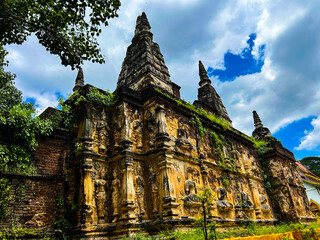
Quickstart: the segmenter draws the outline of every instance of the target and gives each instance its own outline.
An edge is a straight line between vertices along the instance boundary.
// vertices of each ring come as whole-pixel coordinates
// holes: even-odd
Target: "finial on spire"
[[[254,125],[256,129],[257,128],[263,127],[262,121],[261,120],[259,116],[255,110],[253,112]]]
[[[83,71],[81,67],[80,67],[78,71],[78,73],[75,81],[75,85],[73,89],[74,92],[80,90],[84,85],[84,80]]]
[[[136,36],[142,33],[149,33],[147,34],[151,36],[151,39],[153,34],[152,35],[151,30],[150,32],[151,27],[148,20],[146,15],[145,12],[141,12],[143,13],[139,16],[137,18],[135,32],[135,36]]]
[[[203,85],[211,84],[211,80],[209,78],[207,74],[207,72],[204,67],[201,61],[199,59],[199,71],[200,81],[199,83],[200,87],[205,86]]]

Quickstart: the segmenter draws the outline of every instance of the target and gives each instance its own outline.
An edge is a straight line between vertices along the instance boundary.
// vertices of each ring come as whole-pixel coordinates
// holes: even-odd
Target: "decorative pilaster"
[[[174,171],[172,167],[172,155],[170,154],[165,153],[162,155],[158,156],[159,165],[159,179],[160,191],[159,191],[162,204],[161,203],[162,211],[162,217],[166,219],[170,219],[175,218],[178,216],[178,209],[179,203],[176,202],[176,194],[175,185],[173,179],[174,175]]]
[[[92,159],[88,158],[84,158],[83,165],[82,164],[83,178],[83,186],[84,200],[83,207],[82,222],[85,226],[85,228],[86,228],[90,227],[88,226],[94,223],[94,219],[95,207],[93,201],[93,195],[94,189],[92,177]]]
[[[135,212],[136,207],[135,202],[134,176],[133,171],[133,158],[130,156],[125,156],[124,163],[123,161],[122,168],[123,177],[122,186],[122,208],[121,206],[122,215],[120,220],[126,222],[134,222],[136,217]]]
[[[87,118],[83,120],[82,130],[81,139],[80,139],[82,144],[82,148],[84,152],[92,152],[93,148],[92,150],[93,138],[92,139],[93,130],[93,125],[91,120]]]
[[[157,132],[156,135],[156,144],[157,148],[168,148],[170,147],[169,143],[170,139],[169,137],[166,119],[165,115],[165,111],[163,106],[159,106],[155,109],[156,115]]]

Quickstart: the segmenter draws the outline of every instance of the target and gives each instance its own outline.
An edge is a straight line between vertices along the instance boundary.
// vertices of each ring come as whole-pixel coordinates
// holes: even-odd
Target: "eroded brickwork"
[[[199,64],[200,85],[198,100],[192,105],[180,99],[179,86],[171,82],[168,71],[158,45],[153,42],[149,23],[144,12],[137,20],[136,31],[123,63],[116,91],[117,100],[113,105],[108,107],[93,103],[87,99],[80,104],[77,121],[73,126],[74,138],[70,138],[61,131],[47,138],[39,138],[39,146],[33,155],[39,176],[26,179],[25,201],[15,206],[16,213],[22,224],[37,227],[46,226],[51,227],[53,222],[62,216],[74,226],[69,233],[76,238],[91,239],[96,237],[107,238],[117,238],[140,231],[157,232],[162,229],[182,227],[191,227],[194,220],[201,216],[202,209],[197,194],[207,187],[214,193],[214,200],[208,205],[209,221],[216,221],[224,227],[234,226],[245,221],[253,221],[257,223],[271,224],[281,220],[295,221],[315,219],[306,204],[306,194],[296,170],[292,153],[274,141],[269,130],[263,126],[259,116],[254,111],[255,130],[253,134],[257,139],[269,141],[267,151],[259,155],[250,138],[232,127],[230,119],[220,97],[213,87],[201,62]],[[91,90],[92,86],[84,84],[81,68],[76,80],[74,91],[84,99]],[[64,194],[66,209],[58,209],[56,198]],[[266,186],[265,174],[273,184],[271,189]],[[14,180],[15,176],[8,176]]]
[[[63,206],[58,206],[58,198],[63,199],[64,193],[64,165],[67,157],[70,151],[70,140],[69,133],[61,130],[55,130],[51,136],[47,137],[39,136],[37,139],[39,144],[32,157],[32,161],[38,171],[33,176],[21,174],[9,173],[2,173],[2,176],[8,179],[11,185],[11,199],[8,205],[9,216],[0,222],[0,227],[25,227],[34,229],[43,228],[48,230],[52,230],[55,222],[64,217],[63,215],[64,211]]]

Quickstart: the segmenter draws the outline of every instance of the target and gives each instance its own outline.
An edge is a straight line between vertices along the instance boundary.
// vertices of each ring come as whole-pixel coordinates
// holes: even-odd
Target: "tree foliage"
[[[308,170],[315,174],[315,175],[320,176],[320,157],[306,157],[304,158],[300,161],[301,163],[302,164],[308,168]]]
[[[202,204],[202,209],[203,209],[202,213],[203,219],[203,231],[205,239],[206,240],[208,240],[207,222],[207,205],[212,203],[212,201],[214,197],[214,195],[211,189],[207,187],[206,186],[203,190],[196,195],[198,199]]]
[[[33,169],[30,160],[32,151],[34,151],[37,145],[36,136],[38,134],[48,135],[52,130],[51,121],[45,120],[41,120],[39,117],[35,116],[35,110],[32,104],[21,103],[12,107],[10,110],[3,115],[0,115],[0,127],[10,134],[10,138],[5,138],[2,144],[0,144],[0,171],[27,173],[32,173]]]
[[[70,65],[73,69],[83,63],[84,59],[94,62],[104,63],[104,58],[100,51],[97,38],[101,32],[101,25],[108,26],[108,19],[117,17],[117,11],[120,6],[120,0],[36,0],[32,1],[28,0],[0,0],[0,45],[13,44],[22,44],[33,32],[37,37],[40,43],[51,53],[59,56],[62,64],[66,66]]]
[[[52,129],[50,121],[44,121],[35,115],[35,109],[32,103],[28,104],[22,101],[22,93],[14,85],[15,75],[4,70],[4,66],[8,64],[5,58],[7,52],[0,45],[0,134],[1,138],[0,145],[0,171],[29,173],[32,172],[32,167],[30,163],[31,152],[34,151],[37,145],[36,136],[38,134],[42,134],[46,135],[50,133]]]
[[[7,56],[7,52],[0,44],[0,112],[3,111],[8,111],[15,105],[20,103],[22,99],[22,93],[16,87],[15,89],[14,83],[15,75],[11,73],[4,70],[4,66],[7,66],[8,62],[5,59],[6,54]]]

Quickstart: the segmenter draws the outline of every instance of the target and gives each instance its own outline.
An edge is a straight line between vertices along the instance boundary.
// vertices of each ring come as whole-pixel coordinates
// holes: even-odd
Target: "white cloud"
[[[47,92],[40,93],[38,92],[37,92],[28,91],[24,92],[24,97],[27,98],[32,98],[36,100],[35,106],[37,115],[44,111],[48,106],[55,107],[59,104],[58,103],[57,95],[53,93]]]
[[[295,150],[310,150],[314,149],[318,146],[320,145],[320,116],[317,116],[319,117],[313,119],[311,123],[312,127],[313,125],[313,130],[309,132],[305,132],[306,134],[300,141],[300,145],[297,147],[295,147]]]
[[[173,1],[165,0],[150,1],[146,0],[122,1],[118,19],[110,19],[108,27],[104,29],[99,39],[101,49],[106,58],[106,63],[102,65],[87,63],[83,66],[85,82],[103,89],[114,90],[127,47],[130,43],[133,36],[136,17],[144,10],[148,16],[155,41],[159,44],[170,72],[172,80],[181,86],[182,97],[191,102],[196,99],[199,77],[197,68],[199,58],[203,61],[204,65],[223,69],[224,54],[229,50],[236,53],[245,48],[249,33],[257,32],[257,36],[254,54],[258,55],[258,47],[266,43],[265,56],[265,64],[260,73],[240,77],[231,82],[219,82],[213,78],[213,84],[222,98],[235,127],[250,135],[253,129],[252,110],[257,110],[264,124],[274,133],[292,122],[312,115],[320,116],[320,64],[320,19],[318,15],[320,8],[320,2],[316,0],[305,1],[295,0],[268,1],[256,0],[242,0],[238,1],[228,0],[194,0],[190,1],[182,0]],[[55,103],[54,95],[57,91],[66,97],[72,90],[76,72],[61,66],[59,59],[45,51],[34,37],[21,46],[8,46],[11,56],[9,70],[17,74],[17,85],[23,92],[26,97],[34,97],[43,106]],[[43,98],[47,95],[35,93],[46,93],[50,100],[46,102]]]
[[[7,60],[10,62],[14,62],[15,65],[20,67],[23,66],[23,65],[25,61],[24,56],[17,51],[16,50],[12,50],[11,52],[10,50],[7,56]]]

